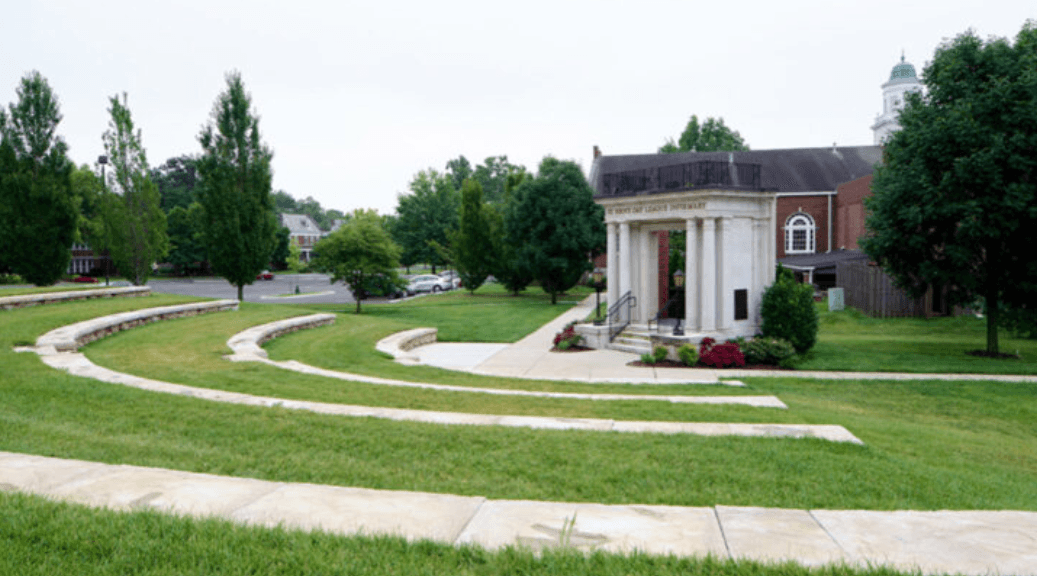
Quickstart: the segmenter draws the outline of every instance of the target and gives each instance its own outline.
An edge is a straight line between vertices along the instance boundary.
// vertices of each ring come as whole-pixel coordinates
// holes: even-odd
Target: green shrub
[[[762,325],[763,336],[788,340],[799,354],[806,352],[816,344],[818,329],[818,317],[813,300],[813,289],[811,285],[798,283],[791,272],[779,265],[776,282],[768,288],[764,294],[761,307]]]
[[[678,350],[678,355],[682,363],[683,363],[687,366],[694,366],[698,361],[698,353],[697,348],[688,344],[684,344]]]
[[[654,365],[656,362],[655,356],[649,353],[641,354],[640,361],[645,364]]]
[[[664,346],[658,346],[654,348],[653,355],[656,363],[660,362],[666,359],[668,355],[668,349]]]
[[[758,337],[743,344],[741,348],[748,364],[762,364],[781,365],[782,362],[795,355],[795,350],[792,344],[786,340],[779,338]]]

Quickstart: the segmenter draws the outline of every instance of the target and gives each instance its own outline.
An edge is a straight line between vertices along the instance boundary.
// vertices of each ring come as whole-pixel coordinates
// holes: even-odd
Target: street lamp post
[[[105,168],[108,162],[108,155],[100,155],[98,158],[98,162],[101,166],[102,172],[102,183],[103,189],[106,193],[106,183]],[[110,255],[108,258],[102,254],[102,258],[105,274],[105,286],[110,286],[109,277],[109,265]],[[102,193],[102,202],[107,202],[107,197],[106,199]],[[107,226],[108,222],[104,222],[103,225]],[[106,213],[102,210],[102,216]]]
[[[684,273],[680,270],[677,270],[673,276],[675,285],[678,290],[680,290],[684,287],[685,277]],[[684,331],[682,325],[683,317],[678,317],[676,326],[673,332],[673,336],[684,336]]]
[[[603,322],[600,312],[600,293],[602,288],[603,274],[601,268],[595,268],[591,275],[596,293],[596,304],[594,325],[601,325]]]

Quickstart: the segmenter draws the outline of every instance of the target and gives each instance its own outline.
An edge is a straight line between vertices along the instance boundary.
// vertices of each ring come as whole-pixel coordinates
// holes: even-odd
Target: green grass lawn
[[[200,386],[334,401],[454,409],[473,407],[495,413],[577,414],[698,421],[770,421],[844,425],[868,445],[862,447],[814,440],[646,435],[434,425],[328,416],[278,409],[225,405],[184,397],[155,394],[79,378],[45,368],[35,356],[10,352],[12,341],[28,340],[56,325],[121,309],[167,304],[172,296],[66,304],[0,313],[0,363],[5,370],[0,421],[0,449],[114,463],[127,463],[273,480],[454,493],[504,498],[709,506],[716,504],[810,508],[889,509],[1037,509],[1037,411],[1033,385],[991,383],[810,381],[791,378],[748,379],[750,393],[779,395],[790,407],[789,411],[633,402],[598,407],[598,403],[496,398],[489,405],[480,395],[387,388],[305,377],[260,365],[224,361],[226,338],[241,328],[310,310],[291,306],[242,305],[242,310],[157,323],[122,333],[88,346],[88,355],[104,365]],[[337,356],[349,356],[369,349],[380,334],[409,326],[399,318],[343,314],[335,326],[296,333],[273,342],[293,344],[322,333],[321,341],[338,341]],[[566,389],[677,392],[671,387],[539,383]],[[461,375],[472,385],[515,385],[515,381]],[[715,393],[746,393],[725,388],[686,386]]]
[[[438,425],[322,415],[281,409],[230,405],[142,391],[71,376],[44,366],[36,356],[10,350],[58,326],[105,314],[195,300],[165,295],[68,303],[0,312],[0,450],[281,481],[477,495],[493,498],[706,506],[717,505],[874,510],[1005,509],[1037,511],[1037,384],[904,381],[828,381],[795,378],[746,378],[747,389],[705,386],[599,385],[491,378],[396,364],[373,350],[374,341],[395,331],[418,326],[439,326],[444,339],[461,339],[473,329],[481,340],[516,340],[565,309],[535,293],[519,298],[481,289],[473,296],[459,292],[364,308],[362,315],[340,314],[335,325],[291,334],[267,344],[272,357],[391,377],[471,386],[646,394],[775,394],[788,404],[789,411],[639,402],[603,403],[512,398],[392,388],[306,377],[267,366],[226,362],[226,338],[246,327],[327,307],[243,304],[241,310],[161,322],[127,331],[87,346],[87,355],[104,366],[192,385],[293,398],[435,409],[699,421],[776,422],[843,425],[866,443],[865,447],[814,440],[648,435]],[[350,538],[255,528],[148,513],[119,514],[0,492],[0,573],[97,573],[312,573],[623,574],[637,573],[806,574],[798,566],[762,567],[754,563],[556,552],[538,556],[512,548],[498,553],[387,538]],[[821,340],[810,362],[860,356],[866,364],[932,345],[927,372],[949,365],[957,350],[982,347],[982,323],[975,319],[871,320],[849,312],[823,317]],[[843,352],[821,353],[842,340]],[[864,574],[834,568],[826,574]],[[1025,366],[1033,348],[1021,349]]]
[[[1020,359],[994,359],[967,355],[966,351],[986,349],[986,320],[971,316],[924,318],[870,318],[853,309],[833,313],[823,310],[820,314],[820,327],[818,343],[796,367],[805,370],[835,370],[926,373],[1037,374],[1037,340],[1015,338],[1006,329],[1000,332],[1000,345],[1002,352],[1018,354]]]

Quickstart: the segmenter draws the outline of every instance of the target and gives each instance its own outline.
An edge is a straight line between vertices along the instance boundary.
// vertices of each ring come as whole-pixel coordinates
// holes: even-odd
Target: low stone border
[[[36,340],[36,349],[41,355],[52,353],[74,351],[86,344],[117,332],[152,322],[168,319],[192,316],[216,311],[237,310],[238,300],[219,300],[144,309],[101,317],[61,327],[46,333]]]
[[[416,364],[419,360],[417,356],[408,353],[415,348],[437,342],[438,328],[418,328],[393,334],[379,341],[376,345],[377,350],[392,356],[400,363],[409,364]]]
[[[130,287],[120,287],[91,290],[78,290],[19,295],[14,296],[0,297],[0,310],[6,310],[72,301],[116,297],[129,297],[148,296],[152,292],[149,286],[132,286]]]
[[[307,316],[295,317],[273,322],[250,328],[233,336],[227,343],[234,353],[226,358],[235,361],[249,361],[258,358],[268,358],[267,352],[261,348],[262,344],[270,340],[291,332],[333,324],[336,318],[334,314],[315,314]]]

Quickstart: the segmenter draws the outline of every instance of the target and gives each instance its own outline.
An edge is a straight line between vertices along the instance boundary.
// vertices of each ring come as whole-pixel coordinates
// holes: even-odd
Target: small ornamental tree
[[[764,292],[761,308],[762,324],[761,331],[764,336],[784,339],[789,341],[798,353],[803,354],[816,344],[818,329],[818,317],[813,300],[813,289],[811,285],[796,282],[792,272],[779,265],[776,281]]]
[[[331,276],[332,283],[341,281],[348,285],[356,302],[356,314],[360,313],[364,287],[371,278],[380,276],[393,286],[399,282],[396,271],[399,266],[400,248],[395,244],[383,225],[382,219],[373,211],[357,210],[350,219],[337,230],[316,244],[314,251],[317,255],[311,264],[314,268]]]

